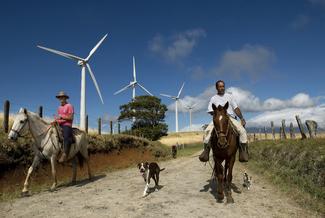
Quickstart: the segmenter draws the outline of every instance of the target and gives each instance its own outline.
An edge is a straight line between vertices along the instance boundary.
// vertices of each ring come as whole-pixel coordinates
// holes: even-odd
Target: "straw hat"
[[[56,94],[56,98],[65,97],[68,99],[69,99],[69,97],[64,91],[60,91],[58,94],[57,96]]]

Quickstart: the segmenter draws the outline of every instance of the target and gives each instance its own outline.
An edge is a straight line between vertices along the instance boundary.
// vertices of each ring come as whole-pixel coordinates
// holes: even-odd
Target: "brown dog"
[[[159,165],[157,163],[153,162],[150,163],[146,162],[144,163],[140,163],[139,162],[138,167],[143,178],[146,183],[146,185],[143,193],[143,197],[147,195],[149,193],[147,192],[149,187],[151,177],[155,182],[155,186],[157,192],[158,191],[159,183],[159,176],[160,172],[164,170],[165,168],[160,169]]]

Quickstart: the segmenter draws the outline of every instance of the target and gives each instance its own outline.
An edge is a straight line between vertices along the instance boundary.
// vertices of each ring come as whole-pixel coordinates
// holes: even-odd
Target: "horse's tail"
[[[84,160],[84,158],[80,152],[78,152],[77,155],[78,160],[79,164],[79,167],[82,168],[83,168]]]

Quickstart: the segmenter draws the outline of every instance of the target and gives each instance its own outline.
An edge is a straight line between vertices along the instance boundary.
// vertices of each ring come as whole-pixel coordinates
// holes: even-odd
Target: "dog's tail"
[[[166,170],[164,169],[166,168],[162,168],[162,169],[159,170],[161,171]]]

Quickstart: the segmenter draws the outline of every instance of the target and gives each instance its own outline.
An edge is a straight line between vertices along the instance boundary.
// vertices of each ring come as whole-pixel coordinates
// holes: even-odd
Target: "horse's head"
[[[28,120],[27,111],[25,108],[21,108],[19,111],[19,112],[15,117],[13,125],[10,132],[9,131],[8,139],[13,140],[17,140],[18,137],[21,136],[27,132],[28,128]]]
[[[228,101],[224,106],[219,105],[218,107],[214,104],[212,104],[213,112],[213,120],[214,126],[218,140],[218,144],[224,147],[227,145],[227,136],[229,129],[229,117],[227,114],[227,110],[229,105]]]

